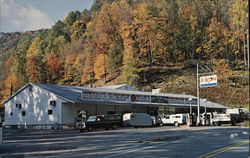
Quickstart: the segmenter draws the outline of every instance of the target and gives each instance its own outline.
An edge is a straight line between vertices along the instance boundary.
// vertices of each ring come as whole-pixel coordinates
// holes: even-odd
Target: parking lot
[[[177,157],[181,158],[208,157],[230,157],[234,158],[236,157],[247,158],[249,154],[249,132],[248,128],[242,128],[238,126],[233,127],[229,126],[215,127],[181,127],[165,126],[167,127],[149,128],[123,128],[116,130],[101,130],[81,133],[77,130],[55,130],[13,129],[4,129],[3,136],[4,143],[0,148],[0,157],[82,157],[92,158],[131,157],[141,157],[145,158],[160,157]]]

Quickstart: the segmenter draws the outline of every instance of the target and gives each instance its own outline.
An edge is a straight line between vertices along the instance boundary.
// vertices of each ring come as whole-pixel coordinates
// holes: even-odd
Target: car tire
[[[221,123],[219,122],[215,122],[215,126],[221,126]]]
[[[235,126],[236,124],[236,120],[232,120],[231,125],[231,126]]]
[[[174,124],[176,127],[180,125],[179,124],[178,122],[174,122]]]

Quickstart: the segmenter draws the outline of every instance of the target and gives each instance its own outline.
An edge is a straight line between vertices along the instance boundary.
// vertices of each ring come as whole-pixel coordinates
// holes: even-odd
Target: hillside
[[[248,0],[212,1],[208,0],[200,1],[178,0],[174,1],[164,0],[96,0],[94,4],[90,10],[72,11],[63,19],[55,23],[51,29],[22,32],[6,33],[0,33],[0,100],[2,101],[14,92],[29,82],[55,84],[60,84],[76,86],[97,86],[126,83],[141,90],[149,91],[153,88],[162,88],[163,92],[176,93],[183,93],[196,95],[196,87],[195,64],[199,62],[218,72],[219,86],[201,89],[201,97],[223,104],[235,106],[246,106],[248,102],[248,89],[247,52],[247,38]]]
[[[244,69],[244,64],[238,60],[238,66],[236,70],[234,65],[230,65],[227,61],[223,60],[215,60],[214,62],[213,69],[216,73],[218,77],[218,86],[214,87],[202,88],[200,90],[200,97],[217,103],[231,107],[243,107],[248,108],[249,102],[249,71]],[[192,95],[197,96],[197,91],[196,68],[196,61],[193,61],[187,64],[183,63],[173,64],[167,69],[163,73],[155,74],[151,77],[156,79],[154,83],[150,84],[145,83],[142,87],[136,87],[140,90],[148,91],[150,92],[152,88],[161,88],[162,92],[178,94],[188,94]],[[113,80],[106,82],[104,80],[100,80],[92,85],[95,87],[106,85],[122,84],[123,82],[120,75]],[[202,62],[200,63],[206,64],[206,62]]]

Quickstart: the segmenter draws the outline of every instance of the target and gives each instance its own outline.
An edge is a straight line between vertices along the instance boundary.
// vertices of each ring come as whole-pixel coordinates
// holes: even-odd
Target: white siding
[[[55,95],[52,93],[43,90],[37,86],[32,86],[31,91],[30,90],[29,86],[26,88],[14,97],[8,101],[5,105],[5,125],[41,125],[48,124],[61,123],[61,103],[63,100],[59,98]],[[50,101],[56,101],[56,105],[55,107],[51,105],[50,106]],[[53,110],[53,114],[52,115],[48,115],[48,110]],[[20,109],[15,105],[17,104],[21,104],[22,108]],[[25,111],[26,115],[22,117],[22,111]],[[13,114],[12,116],[9,114]]]

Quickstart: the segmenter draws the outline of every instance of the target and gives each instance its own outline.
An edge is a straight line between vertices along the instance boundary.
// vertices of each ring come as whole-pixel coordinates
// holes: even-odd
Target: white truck
[[[213,125],[220,126],[222,124],[230,124],[231,122],[231,125],[235,125],[235,123],[231,117],[231,116],[230,114],[218,113],[211,113],[211,124]]]
[[[145,113],[127,113],[123,115],[123,124],[124,126],[137,127],[135,128],[140,127],[146,127],[153,126],[153,119],[152,121],[151,116]]]
[[[237,124],[235,123],[238,123],[243,122],[246,118],[247,120],[247,115],[241,110],[243,109],[235,108],[233,109],[226,109],[225,113],[213,113],[209,114],[211,115],[211,124],[219,126],[222,124],[231,124],[233,126]]]
[[[175,114],[171,115],[165,115],[162,119],[163,125],[172,125],[179,126],[181,124],[186,124],[187,115],[185,114]]]

